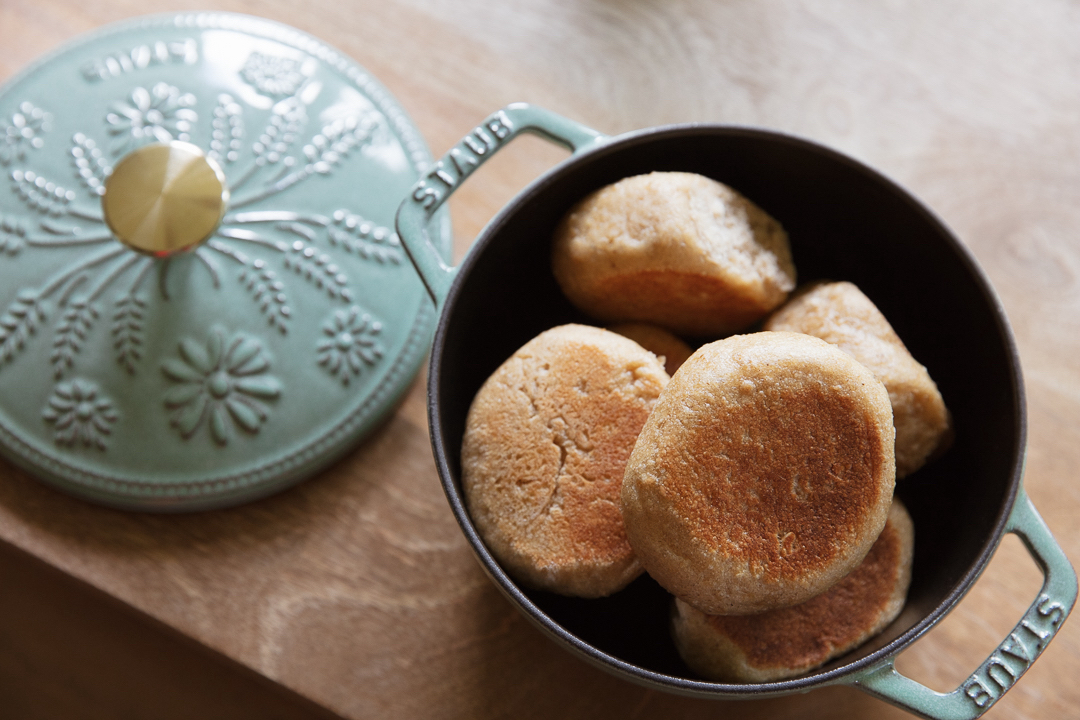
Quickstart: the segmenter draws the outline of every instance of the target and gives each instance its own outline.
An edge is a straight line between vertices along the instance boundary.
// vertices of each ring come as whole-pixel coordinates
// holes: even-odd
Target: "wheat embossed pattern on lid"
[[[293,484],[351,448],[393,408],[422,364],[435,322],[427,297],[391,226],[397,205],[432,160],[423,140],[391,95],[364,68],[312,37],[270,21],[226,13],[187,13],[138,18],[86,35],[33,65],[0,89],[0,187],[0,284],[0,450],[50,483],[84,497],[123,507],[197,509],[234,504]],[[451,241],[446,215],[438,218],[438,242],[445,253]],[[175,221],[157,222],[151,204],[162,198]],[[131,168],[181,168],[158,176],[133,174]],[[202,181],[207,167],[219,184]]]
[[[359,306],[345,270],[335,261],[334,253],[347,253],[368,262],[399,265],[404,259],[395,233],[344,207],[327,216],[288,207],[288,191],[312,177],[331,174],[383,129],[384,118],[375,110],[337,119],[304,136],[309,124],[303,94],[315,59],[304,62],[254,52],[243,67],[242,77],[262,90],[281,95],[245,151],[246,108],[225,92],[213,99],[207,154],[223,166],[233,199],[219,228],[194,254],[217,288],[232,275],[270,327],[285,336],[294,317],[290,285],[294,278],[346,306],[322,322],[326,327],[343,322],[357,332],[354,347],[339,347],[344,324],[332,348],[320,343],[313,353],[317,364],[344,383],[383,357],[381,347],[372,339],[383,323]],[[126,248],[113,237],[96,205],[114,165],[125,153],[151,142],[199,140],[200,100],[192,93],[161,81],[149,87],[138,85],[111,106],[103,121],[107,136],[101,143],[87,130],[73,134],[68,151],[78,193],[35,169],[34,154],[50,143],[50,112],[25,100],[0,129],[0,161],[27,212],[0,216],[0,249],[9,262],[26,252],[46,252],[55,248],[78,248],[86,251],[38,285],[22,288],[0,317],[0,361],[6,364],[47,328],[54,313],[52,368],[58,382],[76,365],[82,344],[104,315],[114,341],[115,361],[124,371],[135,374],[141,361],[148,306],[156,300],[169,301],[169,260],[156,260]],[[215,440],[224,445],[226,423],[214,420]],[[238,423],[249,430],[262,423],[257,413]],[[103,297],[109,288],[119,288],[108,308]],[[158,292],[146,289],[156,268]],[[270,261],[280,255],[282,272],[272,269]],[[256,204],[273,209],[243,209]]]

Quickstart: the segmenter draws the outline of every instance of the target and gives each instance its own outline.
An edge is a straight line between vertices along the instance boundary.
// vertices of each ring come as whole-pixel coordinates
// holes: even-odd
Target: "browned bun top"
[[[899,615],[905,601],[910,580],[915,528],[900,500],[895,499],[884,529],[858,567],[824,593],[798,605],[754,615],[736,616],[706,615],[677,599],[673,619],[673,633],[681,655],[690,667],[710,679],[724,681],[768,682],[802,674],[858,646],[881,631]]]
[[[463,490],[470,515],[495,557],[522,583],[564,594],[595,597],[613,593],[641,573],[625,533],[618,499],[626,462],[639,432],[668,378],[657,358],[636,343],[612,332],[582,325],[565,325],[546,331],[523,346],[485,381],[470,407],[462,449]]]
[[[664,364],[665,370],[669,376],[673,375],[683,363],[693,353],[693,349],[685,342],[670,332],[657,326],[645,323],[621,323],[608,327],[611,331],[633,340],[660,358]]]
[[[873,372],[888,390],[893,408],[896,433],[896,465],[898,478],[906,476],[921,467],[950,437],[950,418],[941,394],[925,367],[915,360],[882,313],[855,285],[849,282],[815,283],[803,288],[767,320],[764,326],[766,330],[801,332],[823,339],[845,351]]]
[[[703,346],[691,356],[669,383],[639,437],[627,467],[622,493],[623,515],[630,541],[646,570],[669,591],[709,614],[751,614],[802,602],[830,587],[860,562],[884,526],[894,486],[892,411],[884,388],[867,369],[836,348],[808,335],[769,332],[737,336]]]
[[[786,234],[778,222],[732,188],[700,175],[678,172],[657,172],[625,179],[594,192],[569,211],[555,233],[551,267],[566,297],[586,313],[605,322],[646,322],[689,335],[720,335],[738,331],[758,320],[782,302],[795,284],[795,271]]]

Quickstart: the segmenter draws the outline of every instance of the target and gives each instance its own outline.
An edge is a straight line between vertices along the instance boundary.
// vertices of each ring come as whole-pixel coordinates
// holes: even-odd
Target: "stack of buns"
[[[689,666],[705,677],[725,681],[748,682],[768,682],[780,680],[812,670],[829,660],[857,647],[881,631],[898,616],[904,604],[910,580],[914,533],[913,523],[902,503],[897,498],[892,504],[886,525],[863,561],[854,570],[825,592],[803,603],[752,615],[709,615],[676,597],[673,608],[672,631],[679,652]]]
[[[616,593],[644,571],[674,596],[671,633],[687,666],[709,680],[766,683],[804,673],[861,644],[895,619],[904,603],[911,574],[913,523],[894,492],[896,478],[912,473],[947,446],[952,424],[937,387],[870,300],[850,283],[816,283],[795,292],[795,267],[781,224],[736,191],[713,180],[688,173],[651,173],[603,187],[577,204],[560,223],[553,242],[552,273],[571,302],[610,329],[570,324],[545,331],[517,351],[483,384],[470,407],[462,449],[462,484],[470,515],[494,556],[522,585],[587,599]],[[693,350],[678,334],[720,337]]]
[[[858,566],[884,526],[894,490],[893,430],[887,392],[868,370],[837,348],[810,336],[791,333],[758,333],[735,336],[701,347],[681,368],[658,400],[636,443],[626,467],[622,490],[623,518],[632,547],[651,576],[672,594],[711,614],[749,614],[800,603],[825,591]]]

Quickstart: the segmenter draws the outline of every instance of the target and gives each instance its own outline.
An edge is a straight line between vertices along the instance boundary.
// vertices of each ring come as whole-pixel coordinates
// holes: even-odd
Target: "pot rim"
[[[766,128],[718,123],[682,123],[643,129],[608,138],[565,159],[518,192],[480,231],[462,260],[441,306],[431,353],[428,376],[428,417],[431,443],[442,487],[457,521],[485,570],[503,594],[520,608],[531,622],[588,661],[639,684],[681,694],[702,697],[771,697],[852,681],[899,654],[932,628],[959,603],[985,569],[1001,541],[1021,487],[1026,450],[1027,412],[1019,354],[1002,304],[972,254],[937,215],[902,186],[879,171],[851,157],[809,139]],[[1008,487],[990,532],[974,561],[943,600],[911,627],[877,650],[843,665],[785,680],[756,683],[726,683],[698,680],[656,672],[609,655],[568,631],[535,604],[504,571],[480,539],[449,469],[444,431],[437,415],[440,402],[439,379],[448,318],[479,256],[504,223],[525,203],[584,161],[597,159],[645,143],[661,141],[671,137],[715,133],[763,139],[811,151],[844,165],[894,193],[940,233],[963,264],[992,313],[999,340],[1008,357],[1012,401],[1016,409],[1012,431],[1017,440]]]

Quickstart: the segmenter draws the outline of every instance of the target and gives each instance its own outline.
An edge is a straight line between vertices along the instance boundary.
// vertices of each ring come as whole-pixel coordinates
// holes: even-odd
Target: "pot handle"
[[[427,232],[427,226],[433,215],[465,179],[496,152],[522,132],[529,132],[568,148],[575,154],[606,140],[606,136],[573,121],[540,107],[523,103],[514,103],[492,114],[447,152],[414,186],[398,210],[396,220],[397,233],[407,253],[440,311],[458,268],[449,265],[431,242]]]
[[[861,675],[852,684],[868,693],[923,717],[938,720],[967,720],[981,716],[1016,683],[1047,646],[1071,611],[1077,597],[1077,576],[1069,561],[1021,487],[1006,526],[1006,532],[1014,533],[1020,538],[1043,572],[1044,580],[1040,593],[1011,633],[961,686],[949,693],[938,693],[898,673],[892,657]]]

